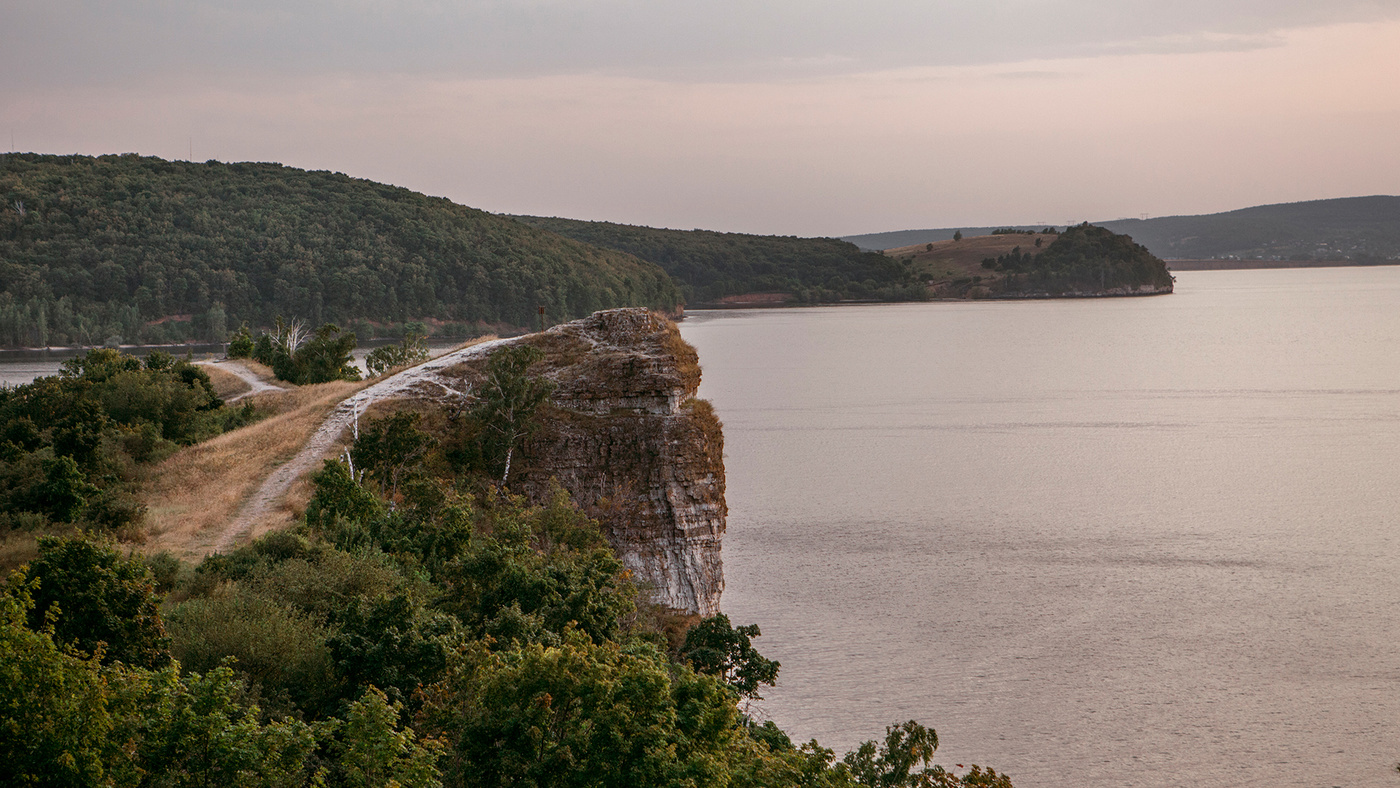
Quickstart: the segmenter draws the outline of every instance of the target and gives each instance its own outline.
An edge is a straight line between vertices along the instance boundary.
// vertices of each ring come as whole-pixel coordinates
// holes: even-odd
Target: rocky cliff
[[[580,507],[603,524],[607,537],[632,575],[655,602],[685,613],[708,616],[718,612],[723,583],[720,548],[727,518],[721,425],[706,402],[694,398],[701,376],[696,354],[670,322],[644,309],[619,309],[594,313],[589,317],[507,342],[528,343],[546,354],[532,370],[555,382],[556,388],[541,429],[526,443],[512,471],[510,489],[543,499],[555,479],[569,492]],[[490,349],[484,349],[441,371],[441,377],[452,381],[452,387],[463,392],[480,380]]]

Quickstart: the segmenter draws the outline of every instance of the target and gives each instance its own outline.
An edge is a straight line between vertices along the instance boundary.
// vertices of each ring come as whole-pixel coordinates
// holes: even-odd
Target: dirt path
[[[250,395],[266,391],[274,391],[282,389],[265,381],[244,365],[235,360],[226,360],[214,362],[200,362],[213,366],[217,365],[218,369],[231,373],[242,380],[250,386],[250,390],[228,398],[224,400],[225,404],[230,404]]]
[[[402,371],[360,391],[337,405],[297,455],[273,471],[243,505],[235,518],[213,543],[212,552],[226,552],[250,533],[256,524],[271,513],[299,477],[317,468],[325,455],[373,402],[401,397],[418,390],[434,389],[449,396],[464,396],[465,392],[457,391],[439,373],[467,358],[488,352],[509,340],[491,340],[449,353]],[[264,390],[274,387],[263,384]]]

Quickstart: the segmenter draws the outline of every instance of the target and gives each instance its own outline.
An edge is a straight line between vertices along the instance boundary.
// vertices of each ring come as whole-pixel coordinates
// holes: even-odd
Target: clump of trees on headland
[[[1171,291],[1173,279],[1164,262],[1129,237],[1086,223],[1066,229],[1041,250],[1017,248],[1007,253],[982,261],[982,268],[1001,275],[989,283],[992,294],[1006,295],[1029,294],[1098,294],[1121,290],[1132,291],[1143,288]]]

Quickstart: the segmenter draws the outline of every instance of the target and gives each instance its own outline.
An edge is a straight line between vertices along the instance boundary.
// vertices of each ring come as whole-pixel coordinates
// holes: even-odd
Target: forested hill
[[[269,163],[174,162],[131,154],[98,157],[0,154],[0,346],[90,344],[116,337],[127,343],[212,338],[245,322],[268,326],[276,315],[319,323],[446,321],[460,330],[478,323],[530,326],[541,304],[553,321],[585,315],[599,308],[635,305],[671,309],[681,300],[677,288],[659,267],[628,255],[590,246],[504,218],[404,189],[324,171],[311,172]]]
[[[1114,232],[1127,234],[1159,257],[1170,259],[1229,258],[1287,260],[1352,260],[1361,264],[1400,259],[1400,196],[1370,196],[1257,206],[1223,213],[1094,222]],[[865,249],[888,249],[951,239],[958,230],[965,236],[983,235],[991,229],[964,227],[887,232],[843,237]],[[1029,230],[1042,225],[1011,228]]]
[[[516,215],[518,221],[594,245],[626,252],[661,266],[676,282],[690,305],[716,302],[724,298],[756,293],[781,293],[798,302],[815,303],[857,299],[912,300],[927,299],[927,292],[911,269],[899,260],[863,251],[851,243],[836,239],[754,235],[700,230],[685,231],[600,222]]]
[[[1224,258],[1228,257],[1289,260],[1346,259],[1364,263],[1400,258],[1400,196],[1372,196],[1259,206],[1217,214],[1117,220],[1099,223],[1115,232],[1126,233],[1161,257],[1180,259]]]

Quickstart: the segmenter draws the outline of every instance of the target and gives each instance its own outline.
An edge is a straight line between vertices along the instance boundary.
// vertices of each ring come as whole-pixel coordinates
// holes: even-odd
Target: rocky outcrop
[[[600,311],[589,317],[507,342],[525,342],[545,352],[534,371],[553,381],[556,387],[542,427],[523,447],[511,473],[510,488],[539,500],[548,495],[552,483],[561,484],[584,511],[600,521],[610,542],[635,579],[654,601],[680,612],[708,616],[718,612],[723,583],[720,547],[727,517],[721,425],[706,402],[694,398],[701,376],[695,350],[682,340],[675,325],[643,308]],[[462,392],[480,380],[488,352],[465,354],[457,364],[441,371],[444,377],[457,379],[452,387]]]

